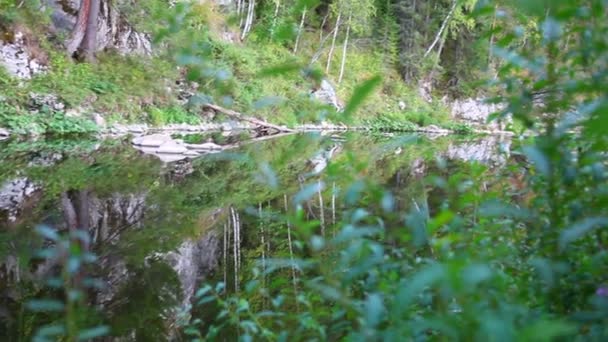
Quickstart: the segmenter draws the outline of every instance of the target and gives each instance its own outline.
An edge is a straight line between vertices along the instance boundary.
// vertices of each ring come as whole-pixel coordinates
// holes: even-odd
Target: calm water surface
[[[18,331],[36,326],[44,317],[30,315],[24,323],[23,302],[53,292],[36,284],[52,276],[56,266],[37,257],[37,252],[49,245],[34,230],[41,225],[65,233],[73,226],[86,231],[91,238],[86,247],[97,256],[97,263],[86,272],[101,281],[87,295],[88,306],[99,309],[100,320],[112,326],[112,336],[140,340],[157,340],[158,336],[168,336],[176,308],[188,305],[201,283],[224,281],[231,292],[245,280],[247,265],[259,258],[285,255],[288,236],[286,225],[273,219],[293,209],[295,200],[308,219],[317,221],[318,232],[330,232],[339,220],[354,185],[365,180],[390,190],[397,209],[422,208],[431,212],[441,204],[442,193],[425,188],[423,180],[430,174],[446,176],[469,172],[472,161],[486,167],[485,177],[509,163],[511,142],[505,138],[489,137],[474,138],[450,137],[365,135],[349,133],[293,135],[244,144],[245,135],[179,136],[190,143],[214,142],[231,148],[223,152],[169,162],[134,148],[129,138],[99,141],[65,140],[13,141],[0,143],[0,332],[5,331],[8,340],[15,339]]]

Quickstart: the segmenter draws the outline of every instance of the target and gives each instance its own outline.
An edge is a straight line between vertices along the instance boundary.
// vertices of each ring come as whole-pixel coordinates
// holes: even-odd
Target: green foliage
[[[62,295],[58,298],[30,299],[25,303],[24,308],[35,313],[31,320],[40,321],[38,315],[54,317],[48,321],[52,323],[37,328],[32,338],[37,341],[54,340],[64,338],[70,341],[94,339],[108,334],[109,326],[99,325],[90,326],[91,320],[94,316],[85,305],[85,297],[88,290],[99,290],[99,280],[85,276],[86,270],[90,269],[90,265],[97,261],[97,257],[82,247],[90,244],[90,238],[86,232],[77,230],[70,233],[69,237],[62,236],[53,228],[46,226],[39,226],[36,231],[43,239],[53,243],[51,247],[41,248],[38,253],[43,260],[60,265],[61,269],[58,275],[49,274],[45,280],[45,286],[54,291],[59,291]]]
[[[64,135],[78,135],[96,133],[98,128],[93,121],[80,117],[70,117],[61,112],[49,111],[43,111],[39,113],[24,113],[20,110],[0,101],[0,126],[6,127],[11,130],[14,134],[21,135],[26,135],[30,134],[35,135],[45,134]]]
[[[420,128],[420,126],[410,121],[397,119],[393,117],[385,116],[381,116],[374,119],[370,120],[364,122],[365,126],[374,131],[394,131],[411,132],[415,131]]]
[[[200,118],[196,115],[188,112],[182,108],[174,106],[172,107],[161,109],[154,107],[149,109],[148,113],[150,120],[153,125],[160,126],[168,124],[179,123],[196,124],[200,123]]]
[[[606,86],[606,38],[605,1],[557,2],[549,13],[543,13],[540,20],[541,46],[511,46],[509,41],[499,41],[499,55],[505,59],[499,75],[505,91],[506,111],[538,134],[534,139],[524,142],[520,152],[526,159],[495,172],[471,163],[454,173],[441,159],[433,169],[432,176],[422,180],[426,193],[419,198],[405,197],[414,204],[397,207],[395,195],[366,176],[367,163],[358,163],[355,155],[332,167],[324,178],[310,180],[293,198],[294,209],[275,223],[289,222],[297,237],[295,257],[265,260],[251,265],[252,271],[241,293],[226,292],[224,283],[200,289],[197,305],[219,309],[214,321],[191,319],[183,332],[194,339],[217,339],[239,336],[246,340],[401,340],[491,340],[497,337],[507,340],[603,340],[607,338],[608,293],[605,282],[607,256],[602,243],[607,237],[606,154],[608,143],[605,132]],[[306,219],[304,204],[322,191],[323,184],[339,180],[348,184],[340,193],[343,197],[342,219],[327,232],[320,229],[320,222]],[[543,94],[543,106],[535,106],[533,94]],[[582,44],[564,44],[568,36],[577,37]],[[291,271],[298,273],[294,291],[290,285]],[[468,131],[469,127],[453,125],[454,129]]]

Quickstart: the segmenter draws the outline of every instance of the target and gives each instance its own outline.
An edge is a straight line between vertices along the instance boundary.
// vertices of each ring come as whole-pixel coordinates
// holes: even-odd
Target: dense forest
[[[363,341],[603,341],[608,339],[608,135],[608,1],[593,0],[0,0],[0,339],[10,341],[158,341],[289,341],[330,340]]]
[[[46,121],[25,116],[32,94],[52,94],[61,105],[56,115],[75,113],[82,119],[91,120],[99,115],[111,123],[147,123],[153,125],[200,122],[200,104],[209,100],[276,123],[292,125],[323,122],[346,123],[343,115],[336,115],[359,84],[376,75],[382,75],[381,85],[348,125],[410,128],[433,125],[454,129],[467,124],[486,124],[488,113],[481,100],[497,90],[484,81],[496,76],[500,61],[488,46],[504,37],[493,28],[511,21],[503,17],[514,15],[504,8],[500,18],[495,15],[473,16],[476,1],[233,1],[167,2],[163,0],[113,1],[49,2],[5,0],[1,3],[6,69],[1,79],[5,89],[3,125],[21,133],[27,124],[35,123],[39,130],[52,130]],[[480,113],[472,121],[451,116],[457,99],[471,99]],[[534,44],[538,38],[534,24],[528,24],[524,33],[514,44]],[[267,78],[278,73],[283,76],[266,83]],[[323,115],[318,115],[323,105],[329,106]],[[24,85],[18,78],[33,78]],[[84,132],[91,127],[76,123]]]

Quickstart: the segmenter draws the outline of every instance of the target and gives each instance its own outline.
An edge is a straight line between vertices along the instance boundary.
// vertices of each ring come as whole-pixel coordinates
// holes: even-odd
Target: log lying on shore
[[[237,120],[249,122],[253,124],[261,127],[268,128],[275,130],[278,132],[295,132],[295,130],[282,126],[272,124],[265,121],[241,114],[241,113],[212,104],[205,104],[204,107],[211,109],[215,111],[226,115]]]

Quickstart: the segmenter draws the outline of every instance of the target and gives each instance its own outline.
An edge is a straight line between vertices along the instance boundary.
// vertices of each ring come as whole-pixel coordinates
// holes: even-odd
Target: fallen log
[[[295,130],[288,128],[284,126],[275,125],[249,116],[246,116],[238,112],[218,106],[219,105],[210,104],[208,103],[203,106],[213,110],[217,112],[221,113],[238,120],[249,122],[255,125],[259,126],[273,129],[279,132],[295,132]]]

